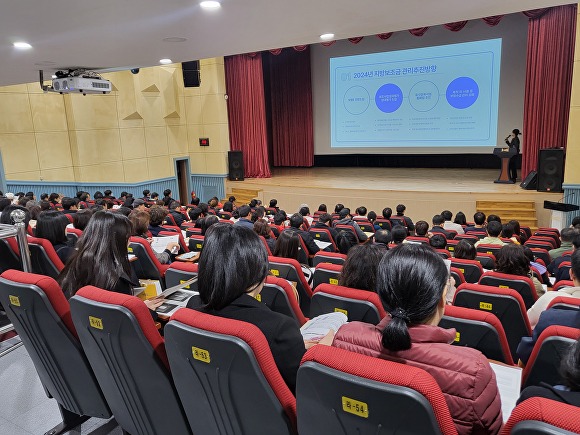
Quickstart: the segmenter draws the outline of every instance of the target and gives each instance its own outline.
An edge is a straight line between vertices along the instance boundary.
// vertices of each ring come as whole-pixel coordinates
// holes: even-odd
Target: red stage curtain
[[[357,44],[364,39],[363,38],[362,36],[360,37],[348,38],[349,41],[354,44]]]
[[[312,99],[310,56],[309,49],[299,53],[291,50],[286,50],[277,56],[269,56],[270,66],[271,109],[273,162],[274,166],[313,166],[314,161]]]
[[[493,16],[482,18],[483,21],[490,26],[494,26],[498,24],[500,24],[499,23],[503,17],[503,15],[496,15],[498,16]]]
[[[565,147],[567,140],[576,26],[577,5],[573,4],[552,8],[539,18],[530,19],[528,29],[528,39],[524,109],[522,164],[522,178],[526,177],[529,172],[537,168],[538,150],[546,148]]]
[[[423,27],[419,28],[416,28],[407,30],[413,35],[419,37],[424,35],[429,28],[430,27]]]
[[[462,30],[468,22],[469,21],[458,21],[460,22],[456,22],[444,24],[444,27],[449,30],[456,32]]]
[[[388,32],[390,33],[385,33],[377,34],[376,36],[381,39],[384,40],[386,40],[390,38],[393,34],[393,32]]]
[[[245,177],[267,178],[271,176],[268,160],[267,147],[267,138],[264,87],[261,56],[236,55],[225,57],[225,70],[229,129],[231,150],[243,150]]]

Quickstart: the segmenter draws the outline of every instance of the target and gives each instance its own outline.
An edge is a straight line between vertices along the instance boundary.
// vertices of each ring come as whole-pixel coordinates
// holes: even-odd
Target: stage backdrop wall
[[[500,81],[499,106],[498,144],[503,144],[503,139],[515,128],[522,129],[523,117],[524,89],[528,20],[522,13],[505,15],[497,26],[489,26],[481,20],[471,20],[460,32],[452,32],[441,26],[433,26],[421,37],[412,36],[408,31],[395,32],[388,40],[382,40],[375,36],[367,36],[357,45],[343,39],[328,47],[317,44],[311,46],[311,53],[314,121],[314,148],[316,165],[326,162],[330,163],[334,159],[322,157],[326,155],[351,154],[393,154],[394,151],[372,148],[348,148],[330,149],[329,58],[335,57],[440,45],[496,38],[502,38],[502,56]],[[436,154],[443,153],[432,149],[413,149],[413,153]],[[483,160],[497,166],[497,162],[490,157]],[[476,160],[469,163],[471,167],[482,166]],[[420,158],[412,162],[410,166],[419,166]],[[405,166],[403,158],[398,166]],[[524,132],[522,141],[526,141]],[[426,158],[427,167],[430,160]]]

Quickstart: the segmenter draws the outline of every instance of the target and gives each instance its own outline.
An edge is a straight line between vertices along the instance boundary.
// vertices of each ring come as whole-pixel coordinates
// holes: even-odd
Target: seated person
[[[264,335],[269,345],[275,362],[283,378],[291,391],[295,393],[297,371],[302,357],[305,352],[305,343],[296,322],[287,316],[270,310],[267,306],[255,299],[262,289],[268,272],[268,258],[261,241],[255,233],[239,226],[219,222],[208,231],[199,262],[198,288],[203,306],[199,310],[212,315],[248,322],[258,327]],[[331,333],[326,340],[331,341]]]
[[[308,265],[308,257],[301,248],[300,243],[300,236],[294,232],[288,231],[287,230],[282,232],[277,239],[272,252],[275,257],[287,258],[296,260],[301,265],[302,271],[308,283],[311,284],[313,276],[313,270]]]
[[[307,204],[302,204],[299,209],[298,214],[302,215],[307,221],[309,226],[310,225],[311,225],[313,221],[313,217],[311,215],[310,217],[310,212],[309,208]]]
[[[287,217],[285,213],[281,210],[275,214],[273,218],[274,222],[271,226],[272,231],[277,238],[281,232],[286,228],[286,223]]]
[[[444,220],[443,227],[446,230],[451,230],[456,231],[457,234],[464,234],[464,230],[462,226],[462,225],[456,223],[451,221],[451,220],[453,216],[452,212],[448,210],[444,210],[444,211],[440,213]]]
[[[90,220],[94,212],[90,209],[84,209],[79,211],[73,215],[73,227],[83,232]]]
[[[272,235],[272,233],[268,224],[264,219],[258,219],[254,224],[253,230],[260,236],[264,237],[265,240],[271,253],[273,253],[275,248],[276,243],[276,239]]]
[[[99,211],[93,215],[82,236],[77,243],[78,251],[61,272],[57,280],[67,298],[72,297],[82,286],[91,285],[106,290],[131,295],[133,294],[133,287],[139,286],[138,280],[134,275],[128,259],[128,244],[132,229],[129,219],[123,215]],[[149,309],[153,310],[164,302],[160,299],[144,301]]]
[[[357,245],[351,248],[339,276],[339,285],[351,288],[376,292],[376,274],[378,265],[385,252],[382,248],[375,244],[367,243],[361,245]]]
[[[336,241],[337,247],[341,254],[347,255],[352,247],[358,245],[358,241],[355,235],[351,231],[347,230],[339,230]]]
[[[476,212],[473,217],[475,225],[473,226],[467,226],[464,230],[465,233],[469,233],[471,231],[485,231],[486,215],[482,212]]]
[[[447,240],[444,235],[440,234],[435,234],[429,239],[429,243],[432,248],[437,249],[445,249],[447,245]]]
[[[312,255],[319,251],[320,249],[316,244],[310,233],[301,229],[303,222],[303,216],[299,213],[294,213],[290,218],[290,226],[284,231],[290,231],[295,233],[299,235],[302,239],[308,251],[308,253]],[[326,249],[332,249],[331,247]]]
[[[473,244],[468,242],[467,240],[460,240],[458,244],[455,246],[454,253],[453,257],[458,259],[475,260],[477,253],[475,248]]]
[[[253,223],[249,217],[251,210],[250,206],[246,205],[243,205],[238,208],[239,218],[235,223],[234,225],[241,226],[248,228],[252,230],[253,230]]]
[[[359,241],[366,241],[368,237],[360,228],[358,224],[353,220],[350,214],[350,209],[344,207],[339,213],[339,220],[334,225],[348,225],[353,227],[355,231]]]
[[[380,229],[375,232],[373,239],[373,243],[377,246],[380,247],[383,251],[383,252],[389,249],[389,245],[391,242],[391,232],[388,230],[384,229]]]
[[[559,279],[559,274],[561,277],[562,273],[559,266],[562,262],[567,261],[571,261],[571,254],[561,255],[555,259],[551,261],[547,268],[548,271],[551,275],[556,277],[556,281],[560,280]],[[574,251],[580,248],[580,235],[575,235],[572,241],[572,249],[569,251]]]
[[[518,220],[513,220],[509,221],[509,224],[512,225],[514,232],[514,236],[517,240],[519,238],[518,242],[521,244],[525,243],[527,239],[527,235],[523,230],[522,232],[520,224]]]
[[[214,215],[210,215],[200,219],[200,223],[201,233],[202,236],[205,236],[207,231],[211,226],[216,224],[220,221],[218,217]]]
[[[476,242],[475,247],[481,244],[485,244],[502,246],[506,244],[499,237],[501,233],[502,229],[502,223],[493,220],[488,223],[486,229],[487,233],[486,237]],[[487,218],[489,219],[492,215]]]
[[[133,210],[128,217],[132,226],[131,236],[142,238],[151,243],[153,240],[147,236],[150,217],[148,212],[137,210]],[[176,254],[179,251],[180,247],[179,243],[170,242],[166,246],[165,250],[160,253],[153,250],[153,252],[157,259],[162,264],[168,264],[172,262],[172,255]]]
[[[332,227],[332,219],[331,215],[327,213],[324,213],[319,216],[318,220],[315,224],[310,227],[313,228],[320,228],[325,229],[329,231],[332,238],[336,245],[336,241],[338,233],[336,229]]]
[[[175,222],[176,226],[180,227],[183,223],[187,221],[187,220],[182,212],[181,214],[181,204],[177,201],[172,201],[169,205],[169,213]]]
[[[538,297],[542,296],[545,292],[543,287],[536,277],[532,276],[532,274],[529,261],[525,254],[522,246],[513,244],[505,244],[498,252],[496,256],[496,267],[495,271],[501,273],[527,277],[531,279],[534,285]]]
[[[392,244],[397,245],[402,244],[408,234],[407,228],[401,225],[397,224],[396,224],[392,227],[391,234]]]
[[[539,274],[538,280],[550,288],[552,286],[547,269],[544,265],[536,261],[533,251],[527,246],[522,245],[523,249],[524,249],[524,253],[530,264],[530,267],[533,267],[537,273],[532,271],[535,275]],[[570,279],[568,274],[566,279]]]
[[[406,206],[403,204],[398,204],[396,208],[396,216],[402,217],[403,218],[405,222],[405,226],[407,227],[408,231],[412,233],[415,231],[415,227],[412,220],[407,216],[403,215],[406,210]]]
[[[462,226],[462,228],[468,225],[467,224],[467,223],[465,214],[463,212],[459,211],[456,215],[454,221],[453,220],[454,223]]]
[[[540,386],[531,386],[524,389],[521,394],[518,400],[518,404],[531,397],[542,397],[576,406],[580,406],[580,338],[569,349],[561,361],[560,368],[560,372],[564,381],[564,385],[551,386],[544,384]]]
[[[58,256],[65,265],[75,253],[75,248],[69,246],[66,232],[66,228],[70,221],[68,219],[65,215],[57,211],[45,211],[40,213],[37,220],[35,233],[36,237],[48,240],[53,246]]]
[[[514,228],[512,224],[508,223],[503,225],[502,226],[501,238],[508,239],[513,243],[519,245],[520,245],[520,243],[518,239],[514,236]]]
[[[527,312],[531,327],[534,328],[538,322],[541,314],[548,306],[551,301],[558,296],[573,297],[580,298],[580,250],[575,250],[572,256],[572,265],[570,269],[570,277],[574,283],[574,287],[566,287],[562,288],[557,291],[551,291],[547,292],[540,297],[538,299]]]
[[[447,232],[443,227],[445,221],[442,215],[434,215],[432,219],[433,226],[429,232],[432,235],[438,234],[443,235],[446,239],[450,239],[451,238],[450,233]]]
[[[404,244],[384,254],[377,271],[376,288],[387,315],[377,326],[360,322],[350,322],[342,326],[335,335],[333,346],[371,356],[400,362],[421,368],[434,377],[442,391],[459,434],[485,433],[496,434],[502,426],[501,403],[494,373],[485,356],[475,349],[450,345],[456,337],[456,329],[444,329],[437,326],[443,315],[446,302],[446,294],[451,282],[448,270],[443,259],[428,247],[421,244]]]
[[[425,221],[421,220],[415,223],[415,235],[418,237],[428,237],[428,233],[429,227],[428,223]]]
[[[573,250],[573,240],[575,236],[579,234],[578,230],[574,228],[565,228],[561,230],[560,235],[561,244],[559,248],[556,248],[549,251],[550,257],[552,261],[556,259],[561,256],[564,252]]]
[[[165,228],[161,226],[163,223],[168,213],[167,209],[161,206],[155,205],[149,209],[149,213],[150,219],[148,230],[153,237],[157,237],[160,231],[174,231],[172,229]]]

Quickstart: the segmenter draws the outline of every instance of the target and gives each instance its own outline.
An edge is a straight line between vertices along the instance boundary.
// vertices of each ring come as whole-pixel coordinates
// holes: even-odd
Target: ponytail
[[[387,349],[393,351],[408,350],[411,346],[411,339],[409,333],[408,326],[410,320],[405,310],[398,308],[390,313],[392,319],[385,327],[382,332],[382,345]]]

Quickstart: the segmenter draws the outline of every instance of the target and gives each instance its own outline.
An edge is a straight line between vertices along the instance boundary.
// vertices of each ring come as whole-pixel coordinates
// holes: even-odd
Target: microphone
[[[509,135],[505,138],[506,142],[511,136],[511,133],[510,135]]]

